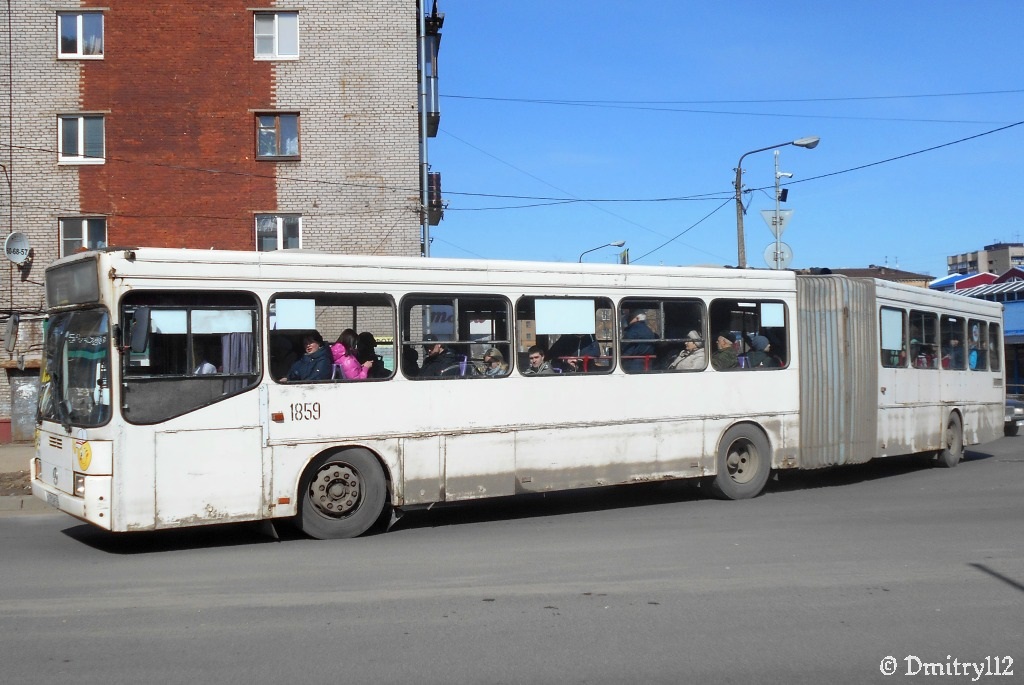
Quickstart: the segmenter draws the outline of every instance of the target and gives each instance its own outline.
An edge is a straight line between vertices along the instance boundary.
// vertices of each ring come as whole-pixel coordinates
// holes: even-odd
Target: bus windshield
[[[55,421],[67,426],[93,427],[105,424],[111,418],[109,371],[110,366],[109,329],[109,318],[106,310],[95,309],[80,311],[59,313],[52,316],[47,325],[39,402],[40,419]]]

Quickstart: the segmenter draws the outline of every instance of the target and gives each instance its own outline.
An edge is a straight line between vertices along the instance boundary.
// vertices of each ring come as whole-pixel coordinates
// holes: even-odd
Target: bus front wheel
[[[770,475],[771,463],[770,447],[764,435],[756,426],[741,424],[728,429],[720,441],[716,462],[717,472],[711,482],[712,492],[717,498],[735,500],[755,497],[762,491]]]
[[[937,461],[938,465],[947,468],[955,467],[961,460],[964,452],[962,423],[958,414],[952,413],[948,419],[944,434],[943,443],[944,447],[938,454]]]
[[[355,538],[370,529],[382,517],[387,493],[387,485],[382,467],[374,455],[365,449],[357,448],[321,456],[310,464],[302,480],[298,526],[305,534],[318,539]]]

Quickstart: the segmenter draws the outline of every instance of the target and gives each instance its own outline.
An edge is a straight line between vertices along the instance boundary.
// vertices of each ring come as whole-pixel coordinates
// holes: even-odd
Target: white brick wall
[[[303,214],[303,247],[335,252],[418,256],[419,252],[419,169],[416,1],[372,0],[356,3],[344,0],[324,0],[303,5],[300,11],[300,60],[275,64],[275,109],[300,111],[302,161],[278,164],[278,212]]]

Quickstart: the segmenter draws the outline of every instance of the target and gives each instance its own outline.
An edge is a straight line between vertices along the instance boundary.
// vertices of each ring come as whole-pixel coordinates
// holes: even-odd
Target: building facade
[[[210,249],[265,250],[292,248],[363,254],[420,255],[425,211],[427,120],[436,132],[436,113],[426,118],[419,45],[424,24],[422,0],[323,0],[303,4],[231,0],[21,0],[7,4],[10,41],[0,41],[0,75],[7,119],[0,136],[0,154],[6,181],[1,196],[8,234],[20,233],[31,246],[31,259],[19,265],[5,261],[1,323],[16,316],[21,320],[18,338],[0,361],[0,440],[4,422],[37,374],[45,265],[77,250],[111,246],[153,246]]]
[[[947,257],[947,269],[949,274],[993,273],[998,274],[1004,273],[1012,268],[1024,266],[1024,243],[998,243],[991,245],[987,245],[981,250]]]

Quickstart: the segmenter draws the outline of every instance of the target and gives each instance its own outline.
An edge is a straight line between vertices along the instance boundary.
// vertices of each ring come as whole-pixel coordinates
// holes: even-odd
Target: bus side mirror
[[[17,342],[20,317],[18,313],[12,313],[7,322],[4,335],[4,348],[9,353],[13,353],[16,347]]]
[[[130,350],[134,353],[141,353],[145,352],[149,345],[149,333],[150,311],[148,307],[139,307],[134,311],[133,318],[133,322],[130,331]]]

